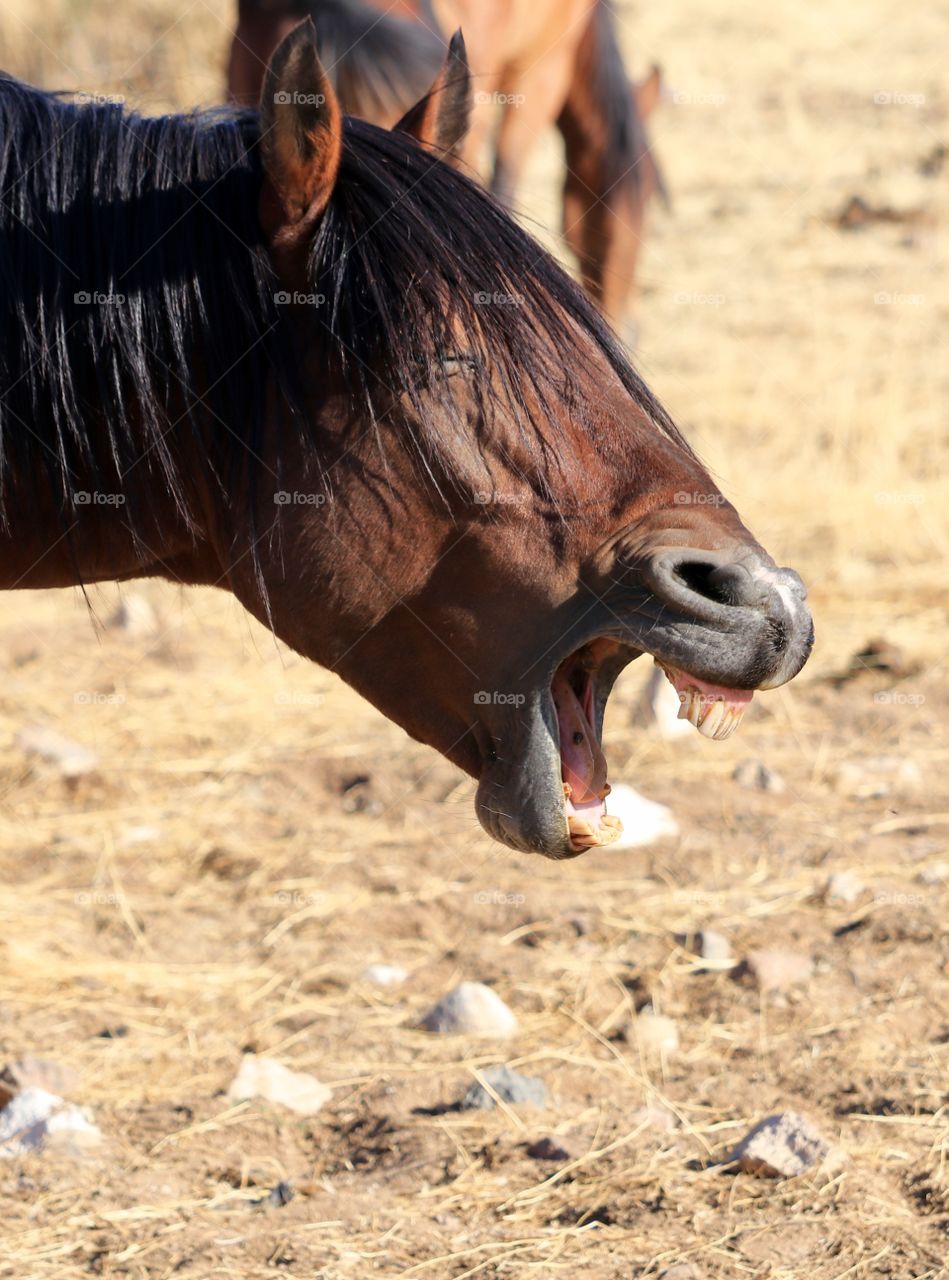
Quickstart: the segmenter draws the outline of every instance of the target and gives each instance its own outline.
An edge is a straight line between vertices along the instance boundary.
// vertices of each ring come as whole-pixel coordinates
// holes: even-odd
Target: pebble
[[[115,610],[107,621],[107,627],[111,630],[119,632],[128,639],[139,639],[149,637],[155,634],[159,628],[158,618],[152,606],[145,597],[137,594],[128,594],[123,596]]]
[[[729,939],[721,933],[711,929],[700,931],[696,938],[697,952],[702,959],[717,967],[734,964]]]
[[[762,992],[782,991],[794,985],[807,981],[813,973],[813,961],[808,955],[788,950],[757,949],[750,952],[746,959],[745,964]]]
[[[691,1264],[685,1263],[678,1263],[659,1271],[657,1280],[703,1280],[703,1274]]]
[[[433,1006],[421,1021],[421,1029],[440,1034],[463,1034],[486,1037],[507,1038],[514,1036],[519,1030],[517,1018],[500,997],[488,986],[475,982],[462,982]]]
[[[825,1139],[811,1120],[796,1112],[785,1112],[771,1115],[754,1126],[737,1145],[729,1158],[729,1163],[737,1163],[742,1171],[765,1177],[794,1177],[822,1164],[831,1156],[837,1163],[843,1154]]]
[[[607,802],[607,813],[619,817],[623,824],[623,832],[607,849],[619,849],[645,847],[661,839],[679,835],[679,826],[672,813],[667,807],[644,797],[628,784],[618,783],[613,786]]]
[[[556,1140],[548,1136],[540,1139],[531,1144],[527,1148],[527,1155],[531,1158],[536,1160],[557,1162],[564,1163],[573,1158],[569,1150]]]
[[[824,891],[825,901],[851,904],[858,900],[865,890],[864,884],[849,871],[833,873],[827,880]]]
[[[670,1018],[647,1009],[643,1009],[633,1023],[638,1046],[647,1053],[664,1054],[675,1052],[679,1047],[679,1033],[676,1023]]]
[[[525,1105],[543,1108],[547,1101],[546,1087],[542,1079],[522,1075],[503,1064],[485,1069],[480,1073],[485,1083],[477,1080],[471,1084],[458,1105],[461,1110],[492,1110],[498,1105],[493,1093],[507,1105]]]
[[[400,985],[408,978],[408,971],[400,966],[381,963],[370,964],[361,974],[364,980],[381,987],[390,987]]]
[[[26,755],[36,755],[55,766],[64,778],[76,778],[94,771],[98,766],[98,756],[90,749],[66,737],[48,726],[35,725],[22,728],[16,736],[16,744]]]
[[[310,1074],[290,1070],[274,1059],[248,1053],[243,1056],[239,1070],[228,1090],[228,1096],[236,1101],[260,1098],[282,1105],[299,1114],[310,1115],[317,1113],[332,1096],[332,1091]]]
[[[786,792],[786,784],[781,775],[761,761],[753,759],[746,759],[738,764],[734,770],[732,777],[736,784],[744,789],[765,791],[777,795]]]
[[[931,887],[937,887],[946,883],[949,878],[949,864],[941,861],[919,872],[917,878],[918,882]]]
[[[922,773],[919,767],[913,760],[898,756],[862,757],[840,763],[831,773],[831,780],[836,790],[843,794],[860,799],[877,799],[890,795],[893,791],[908,792],[918,790],[922,783]]]
[[[630,1118],[633,1126],[638,1128],[639,1126],[665,1133],[672,1133],[678,1126],[678,1119],[673,1112],[664,1106],[651,1104],[642,1107],[633,1112]]]
[[[35,1086],[20,1091],[0,1112],[0,1158],[12,1158],[34,1151],[51,1148],[73,1155],[80,1155],[102,1143],[102,1135],[88,1110],[68,1103],[58,1095]]]

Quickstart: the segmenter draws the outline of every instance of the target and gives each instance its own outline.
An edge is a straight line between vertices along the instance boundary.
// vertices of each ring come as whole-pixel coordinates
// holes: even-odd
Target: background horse
[[[277,48],[256,114],[142,119],[113,106],[73,106],[9,80],[0,82],[3,183],[0,311],[1,579],[3,587],[67,585],[150,574],[225,587],[297,651],[334,669],[394,720],[477,778],[481,823],[509,846],[563,857],[615,837],[600,739],[605,702],[618,671],[646,651],[663,664],[703,733],[724,737],[756,688],[783,684],[807,660],[812,630],[799,578],[775,567],[722,497],[583,294],[481,188],[431,154],[457,145],[471,97],[460,36],[433,91],[393,132],[343,117],[306,22]],[[683,508],[682,491],[703,496]]]
[[[635,89],[630,82],[617,41],[614,13],[606,0],[487,0],[439,0],[434,9],[426,0],[406,0],[394,8],[377,0],[241,0],[229,61],[228,86],[233,101],[249,103],[257,101],[267,58],[287,31],[308,13],[314,19],[321,55],[345,111],[388,128],[427,90],[444,56],[448,31],[462,27],[476,84],[472,126],[462,147],[464,162],[477,169],[489,154],[487,177],[496,196],[510,208],[532,148],[544,129],[555,124],[564,142],[563,230],[578,261],[584,285],[616,326],[622,321],[632,293],[648,201],[657,192],[665,198],[665,186],[648,137],[645,121],[661,94],[657,68]]]

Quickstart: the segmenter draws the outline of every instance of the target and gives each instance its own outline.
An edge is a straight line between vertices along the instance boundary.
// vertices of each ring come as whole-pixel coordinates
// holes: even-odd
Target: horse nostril
[[[716,603],[734,607],[766,608],[769,600],[769,593],[765,585],[756,581],[743,565],[736,563],[720,565],[699,561],[686,561],[677,566],[675,572],[680,581],[692,591]]]

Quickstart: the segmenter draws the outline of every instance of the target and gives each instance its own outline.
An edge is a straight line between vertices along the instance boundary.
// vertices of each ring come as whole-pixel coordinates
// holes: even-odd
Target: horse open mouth
[[[581,647],[560,664],[553,677],[550,691],[557,722],[565,816],[572,849],[577,853],[615,842],[623,832],[622,820],[606,811],[610,788],[607,778],[608,767],[601,740],[603,712],[608,689],[598,689],[597,680],[601,660],[615,646],[608,640],[596,640]],[[715,685],[657,661],[680,697],[679,719],[687,719],[703,736],[720,741],[734,733],[754,692]]]

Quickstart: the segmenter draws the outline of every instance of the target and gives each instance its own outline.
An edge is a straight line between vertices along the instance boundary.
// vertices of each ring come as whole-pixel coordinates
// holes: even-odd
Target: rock
[[[128,639],[142,639],[156,634],[159,629],[159,621],[154,609],[145,597],[137,594],[127,594],[122,597],[116,609],[107,621],[107,627],[111,630],[119,632]]]
[[[645,1053],[664,1054],[675,1052],[679,1046],[679,1035],[677,1025],[672,1019],[644,1008],[635,1019],[634,1027],[637,1044]]]
[[[567,1162],[573,1158],[570,1152],[557,1140],[550,1137],[544,1137],[527,1146],[527,1154],[531,1159],[563,1163]]]
[[[645,724],[664,740],[673,741],[689,736],[695,731],[688,720],[678,718],[682,703],[678,692],[657,665],[653,670],[633,715],[636,722]]]
[[[238,1073],[228,1090],[228,1096],[235,1100],[247,1100],[259,1097],[271,1102],[278,1103],[299,1114],[310,1115],[317,1113],[332,1096],[332,1091],[310,1074],[290,1070],[275,1060],[248,1052],[243,1057]]]
[[[484,1083],[478,1079],[469,1087],[458,1105],[460,1110],[492,1110],[498,1105],[494,1094],[508,1105],[526,1105],[542,1108],[546,1105],[547,1097],[545,1084],[540,1078],[524,1076],[503,1064],[485,1069],[480,1073]]]
[[[858,900],[865,890],[864,884],[849,871],[833,873],[827,880],[824,891],[825,901],[851,904]]]
[[[774,794],[783,794],[786,790],[786,784],[781,776],[762,761],[751,759],[746,759],[738,764],[734,770],[732,776],[736,784],[744,789],[765,791]]]
[[[710,967],[721,968],[732,966],[735,962],[732,956],[729,938],[713,929],[706,929],[695,935],[693,944],[697,953],[701,958],[709,963]]]
[[[657,1280],[702,1280],[704,1274],[688,1263],[677,1263],[661,1270],[658,1274]]]
[[[607,812],[620,818],[623,824],[623,832],[607,849],[618,849],[644,847],[660,839],[678,836],[679,826],[669,809],[642,796],[630,786],[618,782],[612,788],[607,804]],[[690,732],[693,726],[688,725]]]
[[[749,953],[742,967],[753,976],[758,986],[763,992],[776,991],[783,991],[796,984],[807,981],[813,973],[813,961],[809,956],[789,950],[771,949],[756,949]]]
[[[922,783],[922,774],[920,768],[913,760],[898,756],[862,757],[840,763],[831,773],[830,778],[836,790],[842,794],[859,799],[876,799],[885,797],[894,792],[912,792],[918,790]]]
[[[634,1127],[641,1126],[661,1132],[670,1133],[678,1127],[678,1120],[674,1113],[664,1106],[658,1105],[646,1105],[633,1112],[630,1118]]]
[[[68,1103],[60,1096],[40,1088],[30,1087],[17,1094],[0,1112],[0,1158],[12,1158],[34,1151],[52,1148],[73,1155],[83,1154],[101,1143],[102,1135],[88,1110]]]
[[[16,744],[26,755],[36,755],[55,766],[64,778],[71,779],[93,772],[98,766],[98,756],[90,749],[69,739],[48,726],[35,725],[23,728],[16,736]]]
[[[408,971],[400,966],[381,963],[376,963],[368,966],[362,973],[362,979],[380,987],[388,987],[400,985],[408,978]]]
[[[462,982],[432,1007],[419,1024],[422,1029],[441,1034],[462,1034],[498,1038],[510,1038],[520,1030],[515,1015],[491,988],[481,983]]]
[[[931,887],[937,887],[946,883],[949,878],[949,864],[941,861],[919,872],[917,878],[918,882]]]
[[[281,1181],[265,1196],[250,1202],[252,1208],[270,1210],[284,1207],[294,1198],[294,1191],[291,1183],[287,1181]]]
[[[79,1075],[75,1070],[51,1060],[26,1056],[7,1065],[0,1074],[0,1106],[5,1105],[7,1101],[18,1093],[30,1088],[37,1088],[64,1098],[75,1092],[79,1084]]]
[[[737,1145],[729,1158],[729,1163],[736,1163],[742,1171],[765,1177],[788,1177],[797,1176],[826,1162],[830,1156],[836,1164],[842,1156],[820,1133],[812,1121],[796,1112],[785,1112],[772,1115],[755,1125]]]

